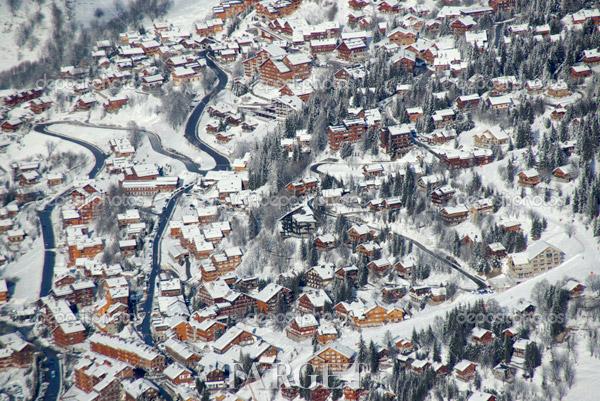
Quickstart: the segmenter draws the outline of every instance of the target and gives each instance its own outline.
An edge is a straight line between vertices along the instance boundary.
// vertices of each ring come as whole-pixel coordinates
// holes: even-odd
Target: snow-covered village
[[[0,401],[598,401],[600,383],[600,0],[0,0]]]

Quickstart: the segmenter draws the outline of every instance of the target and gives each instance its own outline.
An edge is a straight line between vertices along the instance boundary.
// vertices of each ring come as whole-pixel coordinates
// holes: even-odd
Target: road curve
[[[207,66],[213,70],[217,76],[218,80],[216,87],[211,90],[196,106],[189,116],[185,126],[184,137],[196,147],[210,155],[215,161],[215,166],[212,170],[231,170],[230,160],[221,153],[217,151],[199,138],[198,131],[198,124],[208,103],[220,92],[226,87],[228,80],[228,76],[208,55],[206,58]]]
[[[91,152],[95,159],[95,164],[88,174],[89,179],[95,178],[104,165],[105,162],[108,155],[95,145],[85,141],[58,133],[49,131],[50,126],[63,122],[47,122],[34,125],[33,130],[41,134],[61,139],[76,144],[85,148]]]
[[[152,267],[148,283],[148,289],[143,306],[145,314],[140,327],[145,344],[154,345],[151,329],[154,295],[156,284],[156,278],[160,270],[160,248],[161,240],[179,198],[184,193],[190,190],[192,186],[188,186],[181,189],[169,199],[159,218],[159,222],[157,227],[152,246]],[[226,74],[208,57],[206,57],[207,65],[216,73],[218,80],[218,85],[202,99],[190,114],[186,123],[184,135],[192,145],[196,146],[200,150],[210,155],[216,161],[213,170],[231,170],[230,160],[200,139],[197,131],[198,123],[208,103],[221,91],[226,87],[228,78]],[[204,170],[201,169],[198,173],[203,174],[210,170]]]
[[[38,214],[40,221],[45,250],[42,280],[40,291],[40,296],[47,296],[52,288],[52,282],[54,273],[55,257],[54,249],[56,245],[55,244],[54,232],[51,217],[53,211],[58,201],[68,192],[66,191],[57,196],[49,202],[46,205]],[[61,139],[76,144],[85,148],[91,152],[95,159],[94,165],[87,175],[92,180],[100,172],[106,160],[107,156],[100,148],[88,142],[57,133],[49,131],[49,127],[55,123],[42,123],[34,126],[33,130],[41,134]]]
[[[169,148],[163,146],[161,137],[157,134],[144,128],[136,128],[142,133],[147,136],[153,151],[162,155],[182,162],[188,171],[194,173],[203,174],[206,170],[202,169],[201,165],[188,156],[181,153],[173,149]],[[67,124],[90,128],[125,131],[130,131],[130,128],[120,126],[104,124],[95,124],[84,122],[67,120],[69,121],[66,121],[55,122],[46,124],[48,126],[55,124]]]
[[[192,187],[188,186],[181,189],[170,198],[160,216],[152,246],[152,267],[149,279],[148,291],[144,306],[145,315],[141,325],[141,330],[144,341],[149,345],[154,345],[151,329],[153,302],[156,278],[160,269],[160,246],[161,240],[179,198],[182,194],[189,191]],[[210,155],[216,161],[213,170],[230,170],[231,166],[228,158],[211,147],[199,138],[197,131],[199,121],[208,103],[221,91],[226,87],[228,80],[226,73],[219,68],[210,58],[206,56],[207,64],[216,74],[218,79],[217,86],[199,102],[190,115],[186,124],[184,135],[194,146]],[[51,291],[54,272],[55,256],[53,249],[56,247],[51,217],[57,201],[64,193],[47,204],[39,214],[45,248],[43,274],[40,295],[45,297]],[[95,164],[88,174],[89,179],[93,179],[101,170],[106,160],[107,156],[101,149],[87,142],[50,131],[47,128],[57,122],[37,124],[32,129],[41,134],[54,137],[77,144],[89,150],[95,158]],[[44,396],[44,401],[57,401],[61,391],[60,364],[55,354],[44,352],[47,358],[48,376],[49,386]],[[164,148],[159,136],[151,132],[143,130],[149,139],[153,150],[169,157],[182,161],[189,171],[205,175],[208,170],[204,169],[188,157],[172,150]]]
[[[65,191],[54,198],[38,213],[45,248],[40,296],[46,296],[51,292],[54,273],[55,259],[55,254],[53,250],[56,246],[51,216],[58,200],[64,196],[68,191]],[[60,395],[62,388],[62,382],[61,365],[56,351],[48,347],[39,347],[45,358],[41,363],[41,366],[47,369],[44,374],[45,382],[49,383],[41,399],[45,401],[57,401]],[[94,178],[101,170],[104,165],[107,155],[99,148],[87,142],[49,131],[48,128],[52,123],[42,123],[34,126],[33,130],[41,134],[57,138],[74,143],[87,149],[92,153],[95,159],[94,165],[87,175],[90,179]]]
[[[320,166],[331,164],[339,162],[338,158],[328,158],[319,162],[313,163],[310,167],[310,171],[322,178],[329,176],[335,183],[337,188],[343,188],[343,182],[334,176],[324,172],[318,170]]]

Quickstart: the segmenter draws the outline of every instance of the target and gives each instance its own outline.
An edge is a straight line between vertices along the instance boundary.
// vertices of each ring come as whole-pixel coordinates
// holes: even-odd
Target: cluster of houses
[[[0,235],[5,241],[9,248],[17,250],[20,248],[21,244],[26,238],[27,234],[20,225],[16,218],[19,211],[19,206],[17,202],[11,202],[4,207],[0,208]],[[6,262],[6,257],[2,254],[2,261],[0,265]]]
[[[44,94],[44,89],[40,87],[37,87],[27,90],[16,91],[12,94],[3,97],[0,107],[0,130],[5,133],[10,133],[15,132],[26,126],[28,121],[32,119],[35,114],[39,114],[51,108],[53,104],[52,99]],[[12,118],[8,116],[9,111],[18,107],[22,107],[28,112],[22,113],[17,116]]]
[[[217,141],[223,144],[227,143],[233,139],[233,131],[229,128],[236,127],[240,127],[242,132],[252,132],[256,129],[257,124],[247,120],[243,114],[238,111],[234,111],[229,105],[223,104],[219,104],[207,107],[207,112],[211,119],[206,125],[206,132],[214,135]]]
[[[212,11],[215,18],[219,18],[225,20],[236,16],[247,11],[252,7],[256,8],[256,13],[262,18],[269,20],[284,17],[291,14],[298,9],[302,1],[303,0],[270,0],[266,1],[250,0],[222,0],[219,5],[215,6]]]
[[[159,390],[150,380],[142,378],[135,379],[134,370],[132,366],[115,358],[109,358],[99,353],[88,352],[79,359],[74,367],[73,386],[68,389],[63,396],[66,400],[75,400],[82,399],[115,401],[120,399],[137,400],[145,397],[152,399],[158,396]]]
[[[133,272],[126,272],[120,264],[107,264],[99,262],[99,256],[104,252],[107,245],[106,238],[90,228],[97,220],[106,217],[100,214],[106,211],[106,204],[114,200],[93,180],[77,183],[64,193],[60,216],[61,225],[63,230],[67,269],[55,272],[50,293],[39,302],[54,342],[57,346],[66,347],[74,346],[88,340],[89,327],[84,326],[73,312],[71,308],[86,308],[91,318],[88,322],[97,334],[115,335],[130,320],[131,284],[142,284]],[[124,196],[148,196],[163,191],[172,191],[178,187],[178,177],[164,177],[154,164],[142,164],[134,162],[135,149],[126,138],[111,138],[109,144],[111,155],[106,164],[108,173],[119,173],[118,182]],[[114,224],[117,231],[116,250],[123,258],[137,255],[146,233],[146,224],[137,208],[124,209],[114,216]],[[103,399],[103,393],[99,391],[98,399]],[[114,395],[114,389],[108,393]]]
[[[168,81],[172,81],[176,85],[201,80],[207,61],[200,57],[199,50],[206,46],[206,34],[220,32],[223,28],[223,20],[212,20],[201,26],[196,26],[196,34],[175,28],[171,25],[163,22],[157,22],[142,34],[138,32],[126,32],[119,34],[118,40],[114,43],[108,40],[98,40],[92,50],[91,58],[99,72],[94,76],[88,76],[89,69],[76,66],[65,66],[60,69],[60,79],[74,81],[72,88],[75,98],[73,110],[86,111],[99,104],[108,112],[116,112],[128,104],[129,100],[125,94],[97,97],[100,91],[130,85],[137,81],[145,91],[154,91]],[[53,105],[52,99],[45,95],[40,87],[6,96],[2,101],[9,110],[24,104],[32,114],[41,114]],[[28,116],[20,114],[17,118],[0,117],[0,126],[3,132],[14,132],[27,124]]]
[[[154,378],[160,378],[179,399],[196,400],[196,377],[201,377],[208,390],[224,390],[232,379],[228,363],[240,362],[244,354],[262,370],[271,369],[285,351],[258,335],[256,328],[242,323],[243,317],[256,313],[271,315],[292,309],[293,317],[280,329],[293,342],[314,341],[315,350],[306,361],[317,370],[326,364],[332,372],[344,372],[356,362],[356,351],[340,338],[342,325],[356,330],[396,323],[409,317],[413,308],[445,302],[448,296],[445,285],[423,285],[416,283],[414,257],[387,257],[379,231],[365,224],[351,223],[340,239],[330,233],[317,233],[317,218],[309,206],[298,207],[280,219],[284,234],[305,237],[316,233],[312,245],[321,253],[343,245],[366,262],[367,275],[382,289],[376,299],[332,302],[332,288],[345,283],[358,287],[361,271],[357,266],[338,266],[328,263],[309,266],[300,273],[304,282],[297,294],[286,286],[285,275],[267,283],[237,274],[245,252],[240,247],[225,245],[233,227],[219,209],[244,210],[252,205],[248,168],[250,153],[232,163],[233,171],[209,171],[200,182],[211,201],[185,210],[168,224],[170,267],[158,274],[150,319],[152,337],[162,343],[157,349],[134,337],[120,335],[130,319],[131,305],[139,301],[136,289],[148,285],[140,274],[118,264],[101,263],[98,258],[107,245],[90,226],[101,214],[108,197],[93,181],[71,188],[60,214],[67,250],[67,270],[56,274],[50,295],[39,300],[41,315],[55,346],[69,348],[87,341],[90,349],[81,355],[74,368],[72,385],[62,397],[67,400],[142,400],[159,396]],[[314,90],[309,82],[321,57],[335,56],[339,64],[335,80],[360,82],[366,75],[365,67],[354,63],[364,60],[374,42],[372,11],[398,17],[394,29],[381,22],[375,28],[383,38],[380,48],[391,55],[392,64],[411,72],[420,69],[456,77],[469,67],[454,43],[426,39],[420,32],[436,33],[446,23],[455,35],[482,50],[487,46],[487,34],[477,25],[483,16],[514,7],[515,0],[490,0],[488,6],[454,6],[447,0],[435,16],[427,5],[406,5],[397,1],[347,0],[351,10],[347,23],[354,31],[346,31],[335,21],[307,27],[289,18],[300,5],[302,0],[222,0],[213,10],[212,18],[195,24],[193,33],[157,21],[146,33],[124,32],[116,43],[97,41],[92,56],[101,73],[91,82],[85,81],[87,69],[71,66],[61,68],[61,78],[76,81],[76,110],[90,110],[97,102],[94,90],[115,87],[138,78],[145,91],[155,90],[169,80],[178,85],[199,80],[207,64],[198,50],[211,49],[217,61],[226,64],[240,59],[246,82],[257,81],[278,91],[278,97],[256,114],[280,120],[303,107]],[[376,132],[382,151],[392,159],[405,155],[419,145],[426,144],[445,167],[455,169],[484,165],[493,161],[493,147],[509,144],[510,135],[493,127],[474,135],[474,149],[447,149],[440,147],[457,137],[453,124],[462,114],[483,106],[499,112],[515,106],[514,89],[561,99],[573,94],[565,81],[521,83],[511,75],[492,78],[492,90],[483,96],[473,93],[456,96],[451,105],[426,115],[421,107],[406,107],[407,124],[384,124],[380,109],[351,108],[340,122],[327,128],[328,146],[332,152],[362,141],[368,132]],[[135,149],[126,138],[112,138],[106,167],[109,173],[118,175],[119,188],[127,195],[145,197],[176,190],[180,184],[178,177],[166,176],[157,164],[134,162]],[[457,191],[415,163],[409,167],[415,174],[417,188],[426,192],[445,224],[454,225],[494,212],[494,202],[486,197],[464,206],[453,201]],[[539,240],[522,252],[508,254],[501,243],[488,244],[488,255],[506,259],[509,275],[518,282],[547,271],[562,263],[565,255],[559,248]],[[452,375],[467,384],[475,380],[479,364],[468,360],[459,361],[452,369],[423,355],[412,341],[398,336],[394,342],[400,367],[419,374],[432,369],[436,375]],[[231,126],[251,133],[257,126],[246,120],[242,105],[236,110],[221,104],[206,108],[211,119],[205,128],[223,145],[232,139]],[[116,215],[119,232],[118,249],[122,256],[136,256],[147,228],[138,209],[127,208]],[[304,177],[285,186],[296,197],[320,196],[329,207],[343,201],[347,192],[343,188],[322,189],[323,177]],[[15,334],[1,336],[0,368],[30,366],[33,357],[32,346]],[[512,338],[513,358],[492,369],[498,379],[508,381],[523,367],[524,352],[530,342],[509,329],[501,334]],[[4,105],[10,109],[24,104],[37,115],[53,105],[39,88],[4,97]],[[253,9],[259,20],[253,27],[256,37],[218,38],[230,20]],[[20,187],[33,187],[41,181],[39,161],[14,163],[13,174]],[[379,161],[363,165],[359,188],[377,189],[389,173]],[[580,63],[570,69],[572,79],[588,78],[600,58],[599,49],[585,49]],[[25,233],[16,226],[11,207],[0,211],[0,231],[11,242],[23,241]],[[551,41],[549,26],[507,25],[505,39],[530,33]],[[360,207],[371,212],[398,210],[404,206],[399,198],[372,199]],[[282,148],[291,155],[296,148],[310,152],[311,135],[300,130],[295,137],[282,140]],[[468,341],[474,345],[488,345],[496,339],[492,330],[475,327]],[[518,172],[519,185],[533,187],[543,181],[535,168]],[[573,24],[600,23],[598,10],[582,10],[572,15]],[[105,98],[103,106],[107,112],[117,112],[130,101],[124,94]],[[316,383],[311,389],[311,400],[320,401],[330,396],[330,390]],[[22,127],[23,119],[2,119],[1,130],[12,133]],[[360,400],[362,389],[346,384],[343,391],[346,400]],[[417,122],[424,117],[432,120],[433,132],[417,134]],[[187,269],[186,277],[198,285],[190,296],[177,273]],[[281,386],[281,396],[291,400],[299,394],[299,386]],[[495,401],[495,395],[475,391],[468,401]],[[552,171],[561,181],[573,179],[567,165]],[[573,297],[585,290],[580,283],[567,283],[565,288]],[[92,319],[84,325],[73,309],[91,311]],[[0,305],[8,300],[7,283],[0,279]],[[399,83],[395,95],[403,98],[412,88]],[[389,351],[379,346],[380,361],[391,362]],[[63,177],[46,176],[49,186],[62,184]],[[141,379],[134,369],[149,371],[150,377]],[[562,108],[557,107],[551,118],[559,119]],[[224,391],[218,400],[230,400]]]

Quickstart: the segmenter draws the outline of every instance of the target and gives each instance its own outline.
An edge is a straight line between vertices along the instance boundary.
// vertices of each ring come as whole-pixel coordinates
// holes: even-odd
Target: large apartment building
[[[510,254],[508,260],[509,275],[517,281],[521,281],[538,275],[556,267],[564,261],[564,253],[559,249],[544,241],[540,240],[529,246],[526,251],[517,253]]]
[[[133,341],[97,333],[90,337],[90,349],[94,352],[125,362],[134,366],[148,370],[157,371],[162,371],[165,366],[165,358],[152,348],[140,342]]]
[[[61,347],[66,347],[84,342],[86,337],[86,330],[82,323],[71,310],[68,303],[62,299],[55,299],[51,297],[44,297],[39,300],[42,311],[43,322],[52,334],[55,344]]]

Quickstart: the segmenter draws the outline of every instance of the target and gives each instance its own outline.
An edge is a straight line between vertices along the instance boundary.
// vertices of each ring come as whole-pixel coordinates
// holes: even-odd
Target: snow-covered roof
[[[173,363],[169,365],[163,370],[163,374],[169,379],[174,380],[182,374],[183,374],[187,372],[189,373],[190,371],[177,363]]]
[[[478,327],[474,327],[472,330],[471,335],[476,338],[481,338],[489,332],[490,332],[489,330]]]
[[[312,305],[317,308],[322,308],[327,303],[332,303],[331,299],[330,298],[325,291],[321,290],[317,290],[319,291],[309,291],[303,294],[307,296]]]
[[[455,370],[459,371],[463,371],[473,364],[477,365],[475,363],[468,360],[462,360],[456,364],[454,368]]]
[[[489,401],[492,397],[496,397],[494,395],[484,392],[478,391],[474,391],[468,399],[467,401]]]
[[[278,284],[274,283],[268,283],[256,296],[255,294],[255,299],[266,303],[279,293],[284,287]]]
[[[335,271],[333,264],[325,264],[321,265],[318,265],[311,267],[311,270],[315,272],[322,280],[329,280],[333,279]]]
[[[318,326],[318,323],[314,315],[310,314],[302,314],[304,315],[296,316],[294,319],[299,328],[306,328],[311,327]]]

